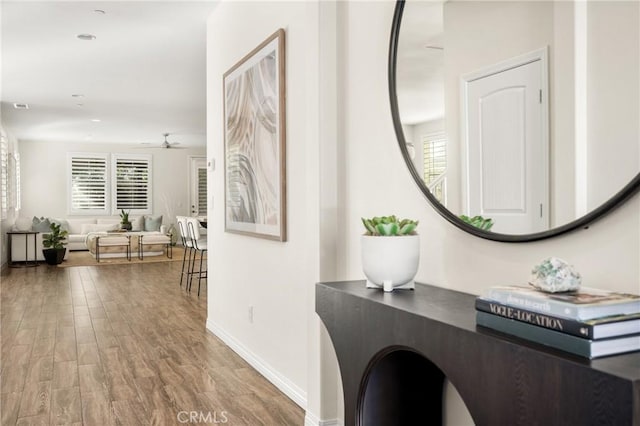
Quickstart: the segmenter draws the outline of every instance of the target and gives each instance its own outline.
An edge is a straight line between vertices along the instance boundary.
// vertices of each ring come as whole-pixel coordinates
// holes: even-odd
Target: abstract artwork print
[[[280,29],[224,74],[225,189],[225,231],[282,241],[286,241],[285,164],[285,98],[284,57],[284,30]]]

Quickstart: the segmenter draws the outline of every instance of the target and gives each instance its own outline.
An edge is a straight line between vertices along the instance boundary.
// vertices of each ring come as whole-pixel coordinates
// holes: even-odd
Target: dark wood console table
[[[422,284],[416,285],[415,291],[396,291],[389,293],[365,288],[364,280],[316,284],[316,310],[328,330],[336,352],[342,377],[345,409],[345,425],[392,425],[439,424],[442,420],[442,385],[445,377],[454,385],[465,403],[476,425],[640,425],[640,352],[590,360],[476,326],[474,304],[475,296]]]

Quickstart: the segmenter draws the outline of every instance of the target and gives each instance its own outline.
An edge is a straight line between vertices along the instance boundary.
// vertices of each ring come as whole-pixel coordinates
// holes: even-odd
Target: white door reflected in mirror
[[[462,146],[466,163],[462,170],[463,178],[462,192],[463,212],[470,217],[478,215],[491,218],[494,222],[493,231],[507,234],[540,232],[548,229],[548,139],[547,50],[543,49],[527,55],[512,59],[463,77]]]
[[[512,235],[541,232],[564,225],[592,211],[607,201],[640,172],[640,1],[504,1],[444,2],[409,0],[405,3],[399,35],[396,74],[396,89],[399,113],[405,139],[413,142],[416,153],[412,163],[428,190],[454,215],[483,215],[494,219],[493,232]],[[549,94],[542,100],[549,105],[540,115],[542,144],[535,154],[520,138],[515,111],[511,108],[491,125],[477,117],[481,110],[470,112],[464,105],[465,76],[543,48],[548,48],[548,63],[540,69]],[[465,118],[473,114],[477,122],[476,131]],[[480,132],[488,126],[493,130],[491,134]],[[532,93],[521,100],[531,100]],[[511,220],[522,215],[522,221]],[[481,118],[492,112],[485,110]]]

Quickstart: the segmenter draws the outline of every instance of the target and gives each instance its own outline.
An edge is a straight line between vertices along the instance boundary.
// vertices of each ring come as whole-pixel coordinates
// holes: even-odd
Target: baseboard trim
[[[314,415],[306,411],[304,426],[343,426],[343,422],[340,419],[321,420]]]
[[[293,401],[302,408],[306,410],[307,402],[307,397],[306,392],[301,389],[285,377],[228,333],[221,327],[207,318],[206,324],[206,328],[212,333],[220,339],[247,362]]]

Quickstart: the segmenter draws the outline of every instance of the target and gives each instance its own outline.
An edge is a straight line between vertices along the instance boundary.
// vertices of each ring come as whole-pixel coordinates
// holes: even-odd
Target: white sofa
[[[69,251],[87,251],[87,236],[91,233],[112,231],[120,228],[120,219],[117,217],[101,218],[83,217],[73,217],[75,218],[61,219],[52,218],[51,220],[61,224],[63,229],[68,230],[65,259],[68,257]],[[11,261],[15,262],[32,261],[34,254],[34,239],[30,234],[26,240],[27,245],[26,258],[25,257],[25,235],[13,235],[11,242]],[[44,261],[42,240],[44,232],[41,232],[35,235],[35,248],[36,260],[40,261]],[[140,216],[141,217],[131,218],[132,227],[132,231],[143,231],[144,225],[144,217]],[[31,219],[21,218],[22,226],[18,228],[25,230],[25,223],[31,223]],[[153,231],[149,232],[158,233]]]
[[[116,230],[120,228],[120,220],[115,218],[100,219],[92,218],[75,218],[73,219],[65,219],[68,224],[67,249],[73,251],[88,250],[86,243],[87,234],[94,232],[104,232]]]

